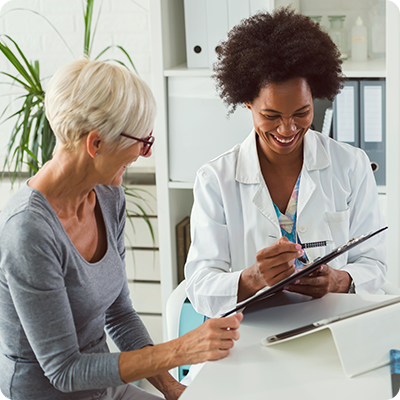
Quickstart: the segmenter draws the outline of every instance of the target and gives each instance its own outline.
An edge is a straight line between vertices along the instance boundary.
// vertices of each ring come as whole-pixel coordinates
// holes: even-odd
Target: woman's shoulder
[[[58,228],[57,219],[54,212],[44,196],[36,190],[31,188],[25,183],[11,198],[0,214],[0,236],[2,239],[9,238],[16,242],[23,243],[28,243],[32,242],[32,238],[35,238],[35,243],[39,243],[41,239],[52,240],[57,236],[56,232]],[[2,235],[3,231],[6,235]]]

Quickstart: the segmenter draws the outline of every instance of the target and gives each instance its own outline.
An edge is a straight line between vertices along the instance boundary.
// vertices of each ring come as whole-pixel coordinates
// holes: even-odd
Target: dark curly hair
[[[272,14],[266,13],[259,13],[243,21],[232,29],[228,34],[228,39],[221,44],[218,60],[214,65],[214,72],[213,77],[217,82],[217,90],[225,103],[231,108],[230,112],[234,112],[238,104],[250,103],[259,96],[260,89],[271,83],[283,82],[295,77],[301,77],[305,78],[310,88],[313,98],[326,98],[332,101],[335,96],[343,86],[344,79],[341,68],[340,52],[327,33],[307,16],[295,13],[289,6],[275,10]]]

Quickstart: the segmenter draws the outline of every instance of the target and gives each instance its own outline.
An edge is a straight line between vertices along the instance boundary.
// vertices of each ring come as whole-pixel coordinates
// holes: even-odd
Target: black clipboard
[[[387,229],[389,227],[384,227],[368,234],[351,239],[346,243],[338,247],[328,254],[316,260],[306,267],[298,272],[285,279],[273,286],[262,289],[250,298],[239,303],[231,310],[223,313],[220,317],[225,317],[242,310],[246,307],[250,305],[268,298],[283,290],[284,287],[287,286],[300,278],[308,275],[319,268],[322,265],[331,261],[337,257]]]

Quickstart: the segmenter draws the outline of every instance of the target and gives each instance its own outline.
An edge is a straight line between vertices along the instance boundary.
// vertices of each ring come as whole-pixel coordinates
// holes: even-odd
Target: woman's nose
[[[296,127],[294,121],[294,119],[292,118],[287,119],[283,118],[280,123],[278,127],[277,126],[277,131],[280,135],[285,136],[292,136],[296,131]]]

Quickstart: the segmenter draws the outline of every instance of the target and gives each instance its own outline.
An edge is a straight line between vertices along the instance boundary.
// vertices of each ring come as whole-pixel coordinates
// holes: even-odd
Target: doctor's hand
[[[249,297],[265,286],[272,286],[295,273],[294,260],[304,254],[301,245],[290,242],[286,237],[282,237],[272,245],[259,251],[256,256],[256,263],[242,272],[239,282],[238,299],[239,302]]]
[[[294,284],[289,285],[284,289],[286,290],[310,296],[316,298],[320,298],[330,292],[343,293],[347,293],[349,289],[351,281],[350,275],[345,271],[338,270],[331,268],[329,265],[325,264],[309,275],[301,278],[300,278],[294,282]]]

